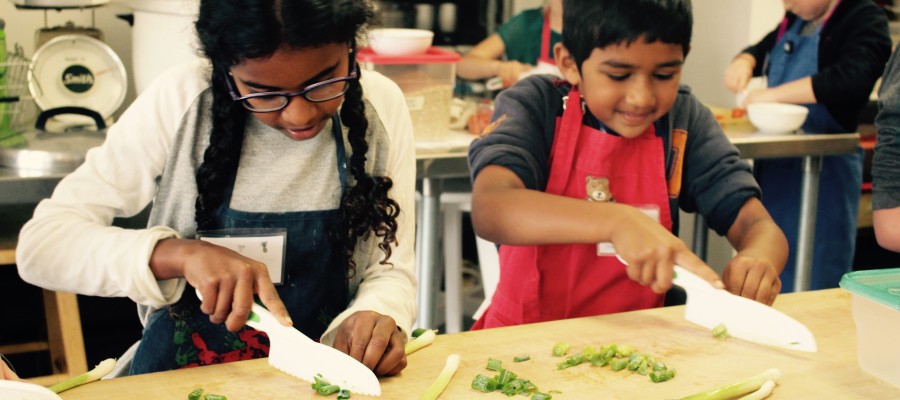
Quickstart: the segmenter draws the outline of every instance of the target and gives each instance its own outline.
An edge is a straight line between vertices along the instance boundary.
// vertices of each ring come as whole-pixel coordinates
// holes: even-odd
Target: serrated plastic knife
[[[817,352],[816,339],[806,326],[787,315],[773,308],[750,299],[735,295],[725,290],[713,287],[710,283],[684,268],[675,265],[673,283],[685,289],[687,296],[685,311],[685,319],[691,322],[709,329],[713,329],[720,324],[725,325],[728,335],[752,342],[794,350],[809,352]],[[619,256],[620,261],[625,264],[624,260]]]
[[[350,356],[332,347],[314,341],[295,328],[281,325],[273,314],[258,304],[254,303],[246,324],[266,333],[270,341],[269,364],[277,369],[313,384],[316,374],[329,382],[353,393],[374,396],[381,396],[380,383],[374,373],[366,366]],[[199,290],[196,295],[200,297]]]

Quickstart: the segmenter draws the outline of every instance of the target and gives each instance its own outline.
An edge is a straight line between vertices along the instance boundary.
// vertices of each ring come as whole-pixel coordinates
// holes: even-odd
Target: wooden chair
[[[42,351],[49,351],[52,369],[51,375],[27,378],[30,382],[45,386],[49,386],[71,377],[87,372],[87,363],[79,311],[76,295],[72,293],[43,290],[44,309],[48,335],[48,340],[11,344],[0,344],[0,353],[6,355]],[[15,266],[15,239],[0,238],[0,268]]]

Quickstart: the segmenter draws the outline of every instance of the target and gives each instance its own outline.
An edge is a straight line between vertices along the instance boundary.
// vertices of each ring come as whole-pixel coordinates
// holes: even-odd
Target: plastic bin
[[[394,81],[404,93],[411,116],[415,140],[439,140],[445,138],[449,130],[451,105],[456,75],[456,64],[460,58],[459,53],[432,47],[423,54],[404,56],[388,56],[376,54],[369,48],[362,48],[357,56],[361,69],[377,71]]]
[[[888,269],[857,271],[845,274],[840,281],[840,286],[852,294],[851,311],[857,330],[857,357],[859,366],[867,372],[900,388],[900,342],[895,335],[900,331],[900,268]]]

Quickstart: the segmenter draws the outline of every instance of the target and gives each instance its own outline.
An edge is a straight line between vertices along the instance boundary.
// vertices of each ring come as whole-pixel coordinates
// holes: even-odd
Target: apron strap
[[[546,193],[559,194],[563,193],[571,171],[577,142],[583,118],[582,100],[577,86],[573,86],[568,95],[564,99],[564,108],[561,120],[558,124],[554,137],[550,170],[550,175]]]
[[[548,6],[548,8],[544,15],[542,29],[541,48],[539,56],[537,61],[553,64],[554,60],[548,55],[550,51],[551,34],[550,21],[550,11]]]

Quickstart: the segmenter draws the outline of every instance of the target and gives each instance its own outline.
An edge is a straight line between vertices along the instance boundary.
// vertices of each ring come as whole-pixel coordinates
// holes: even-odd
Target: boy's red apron
[[[516,246],[500,246],[501,278],[488,308],[472,329],[489,328],[658,307],[662,305],[664,297],[628,278],[624,265],[613,256],[597,256],[597,244],[570,244],[566,245]],[[583,125],[583,111],[580,93],[574,87],[569,94],[562,117],[558,120],[550,158],[551,166],[546,192],[586,200],[586,177],[607,178],[612,197],[616,202],[637,205],[653,205],[660,209],[660,222],[668,229],[672,227],[662,138],[656,136],[653,124],[638,138],[626,139]]]

